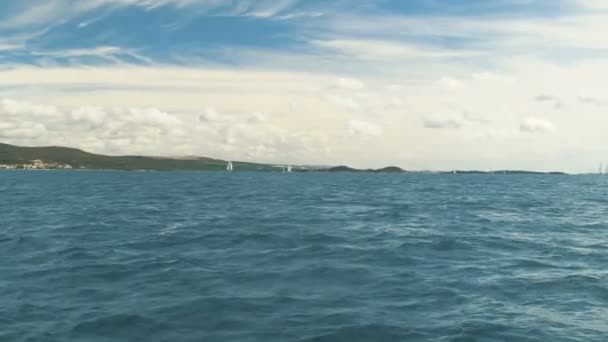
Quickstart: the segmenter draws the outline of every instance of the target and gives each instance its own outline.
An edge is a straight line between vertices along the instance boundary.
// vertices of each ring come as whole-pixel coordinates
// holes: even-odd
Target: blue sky
[[[361,21],[368,17],[377,20],[386,17],[397,18],[401,17],[423,19],[428,17],[463,18],[479,21],[500,18],[525,18],[529,20],[540,18],[563,17],[579,11],[585,11],[585,7],[571,1],[437,0],[399,1],[395,0],[373,1],[337,1],[303,0],[251,1],[236,0],[134,1],[124,0],[92,1],[83,9],[82,2],[66,0],[36,1],[6,0],[0,12],[4,24],[0,25],[0,33],[12,44],[24,44],[25,48],[4,52],[2,58],[3,63],[35,64],[56,63],[100,64],[106,61],[93,55],[77,58],[59,53],[71,50],[94,50],[99,47],[118,47],[146,57],[142,60],[126,54],[118,57],[128,63],[141,63],[150,62],[168,64],[186,63],[189,58],[193,65],[204,61],[233,64],[235,59],[225,55],[225,49],[252,49],[298,53],[316,48],[311,42],[348,34],[331,28],[334,21]],[[401,29],[357,32],[357,37],[380,38],[388,37],[399,42],[409,42],[441,48],[467,48],[472,45],[484,45],[486,38],[449,32],[419,32]],[[237,65],[247,65],[247,59],[237,61]]]
[[[601,72],[608,69],[606,44],[608,5],[599,0],[333,0],[90,0],[5,0],[0,11],[0,92],[0,140],[25,145],[65,144],[103,153],[132,153],[173,155],[200,154],[226,158],[301,163],[348,163],[363,167],[393,164],[414,169],[476,168],[487,169],[507,167],[585,171],[603,158],[600,145],[605,135],[597,123],[604,122]]]

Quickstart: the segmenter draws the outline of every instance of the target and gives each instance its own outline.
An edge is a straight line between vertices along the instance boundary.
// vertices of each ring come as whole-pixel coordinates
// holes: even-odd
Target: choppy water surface
[[[589,176],[289,174],[238,173],[60,172],[0,172],[0,341],[490,341],[605,341],[608,333],[608,178]]]

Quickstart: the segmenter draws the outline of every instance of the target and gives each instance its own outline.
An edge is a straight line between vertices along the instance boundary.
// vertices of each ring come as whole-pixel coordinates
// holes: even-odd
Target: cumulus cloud
[[[340,95],[332,94],[327,94],[326,96],[331,103],[338,108],[345,111],[355,113],[360,113],[364,111],[364,107],[355,97],[351,96]]]
[[[535,96],[535,100],[539,102],[552,102],[558,100],[554,97],[549,95],[540,95],[536,97]]]
[[[354,90],[360,90],[364,88],[365,88],[365,84],[361,81],[357,79],[351,78],[339,78],[336,83],[338,87],[345,89]]]
[[[307,155],[324,154],[328,147],[326,138],[316,132],[290,130],[269,122],[267,114],[260,112],[254,112],[247,114],[221,114],[210,106],[199,115],[177,115],[154,108],[134,107],[114,107],[88,106],[69,108],[33,104],[22,101],[3,99],[0,103],[0,138],[5,142],[32,146],[55,145],[72,146],[99,153],[124,154],[163,155],[169,156],[199,154],[257,161],[284,161],[299,157],[303,162]],[[377,134],[375,126],[355,124],[356,128],[369,134]]]
[[[57,107],[5,100],[0,108],[0,132],[3,140],[33,144],[61,144],[92,148],[97,152],[175,154],[180,151],[235,158],[244,150],[250,158],[268,159],[297,154],[310,157],[330,147],[345,161],[363,162],[370,166],[383,162],[378,154],[396,155],[400,152],[426,156],[428,164],[445,160],[439,149],[424,146],[456,145],[450,156],[462,163],[475,163],[485,151],[507,156],[513,150],[532,167],[548,165],[516,145],[523,133],[556,132],[554,123],[538,118],[521,119],[527,112],[559,122],[559,139],[569,139],[592,149],[602,145],[608,118],[602,111],[605,77],[608,67],[605,58],[607,12],[563,11],[559,15],[531,17],[512,12],[489,19],[455,14],[447,16],[414,16],[393,11],[390,15],[362,5],[312,20],[291,20],[289,40],[241,48],[233,41],[217,44],[219,50],[186,50],[184,59],[178,47],[192,46],[192,38],[176,29],[174,37],[168,28],[187,24],[201,14],[249,16],[271,20],[295,18],[300,10],[313,10],[301,0],[92,0],[84,1],[60,0],[11,1],[0,21],[0,60],[1,94],[39,103],[57,103]],[[166,36],[166,43],[150,45],[144,30],[135,30],[130,40],[111,43],[112,31],[113,9],[139,5]],[[603,0],[575,0],[597,10],[605,7]],[[468,144],[463,137],[480,136],[493,144]],[[98,20],[100,6],[105,6],[99,24],[78,30],[78,24]],[[383,136],[372,146],[358,143],[361,137]],[[536,147],[543,152],[556,151],[555,145],[542,141]],[[154,9],[171,4],[168,15],[156,16]],[[41,67],[12,65],[22,58]],[[452,134],[435,134],[427,129],[453,129]],[[558,158],[559,168],[571,167],[567,158]],[[154,55],[153,64],[137,53]],[[339,8],[338,3],[350,3],[340,0],[323,7]],[[31,34],[13,35],[25,27]],[[88,37],[85,46],[77,45],[82,37]],[[52,42],[72,42],[69,48]],[[82,36],[92,28],[99,34]],[[360,157],[363,150],[374,159]],[[209,61],[221,62],[207,67]]]
[[[439,85],[446,88],[457,89],[463,87],[464,85],[462,81],[449,77],[442,77],[438,82]]]
[[[556,109],[559,109],[563,107],[563,104],[561,100],[554,96],[544,94],[535,97],[535,101],[536,101],[542,104],[546,104]]]
[[[61,108],[53,106],[31,104],[26,102],[7,99],[2,99],[0,103],[0,120],[3,124],[0,128],[0,137],[6,138],[13,142],[31,145],[68,145],[86,148],[91,147],[104,152],[113,153],[152,152],[158,149],[167,150],[167,143],[171,143],[183,134],[183,123],[173,115],[155,108],[138,108],[116,107],[109,108],[95,107]]]
[[[360,120],[353,119],[349,121],[347,125],[349,132],[353,135],[358,135],[376,137],[382,136],[384,130],[383,130],[382,126],[378,124]]]
[[[306,156],[316,155],[322,156],[328,148],[327,141],[319,132],[301,131],[286,128],[269,122],[267,115],[261,112],[254,112],[247,115],[243,115],[229,120],[213,122],[211,126],[207,126],[204,131],[209,139],[210,148],[225,156],[255,161],[278,161],[283,162],[296,160],[305,161]]]
[[[470,123],[487,124],[491,123],[491,120],[486,117],[486,116],[471,112],[465,110],[462,114],[462,118],[466,121]]]
[[[254,112],[250,114],[248,121],[248,123],[253,124],[260,124],[265,122],[266,120],[267,115],[265,113],[259,112]]]
[[[463,123],[463,117],[460,115],[438,114],[428,115],[425,118],[424,116],[423,125],[425,128],[434,129],[454,129],[462,127]]]
[[[485,115],[481,115],[464,109],[462,112],[445,112],[426,115],[423,119],[423,127],[429,129],[457,129],[467,125],[487,125],[492,122]]]
[[[578,98],[578,101],[583,104],[597,106],[603,106],[607,104],[607,102],[606,101],[601,99],[601,98],[590,96],[582,96]]]
[[[219,120],[220,120],[220,116],[215,108],[206,108],[203,112],[199,117],[200,122],[209,123],[215,122]]]
[[[520,126],[520,132],[531,133],[550,133],[556,131],[556,127],[552,122],[542,119],[532,117],[524,119],[521,123]]]
[[[505,75],[501,75],[493,73],[486,71],[478,72],[472,74],[471,79],[476,82],[483,83],[496,84],[511,85],[515,84],[515,80]]]

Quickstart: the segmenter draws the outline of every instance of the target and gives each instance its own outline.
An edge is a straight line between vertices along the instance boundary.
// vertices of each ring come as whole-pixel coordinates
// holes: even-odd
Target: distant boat
[[[230,172],[234,171],[233,163],[230,161],[229,161],[226,168],[227,171]]]
[[[603,166],[603,163],[600,163],[599,170],[599,175],[605,175],[606,172]],[[606,167],[608,168],[608,164]]]
[[[273,167],[280,168],[281,168],[282,172],[285,173],[292,173],[292,166],[288,165],[289,166],[283,165],[276,165]]]

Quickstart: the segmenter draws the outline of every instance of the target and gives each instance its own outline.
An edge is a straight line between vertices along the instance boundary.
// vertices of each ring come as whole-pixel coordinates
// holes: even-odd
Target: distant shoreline
[[[52,146],[48,147],[23,147],[0,143],[0,171],[7,170],[50,171],[54,170],[75,171],[143,171],[153,172],[162,171],[225,171],[228,161],[205,157],[174,158],[168,157],[124,156],[111,156],[95,154],[73,148]],[[503,174],[507,175],[518,174],[543,175],[568,175],[564,172],[549,172],[518,170],[501,170],[489,171],[467,170],[437,171],[410,171],[394,166],[385,167],[380,169],[359,169],[346,166],[328,166],[282,165],[233,161],[234,172],[244,171],[271,172],[279,173],[284,172],[288,169],[296,173],[316,172],[327,173],[362,173],[425,174]]]
[[[593,174],[572,174],[561,172],[547,172],[525,171],[508,171],[504,173],[485,171],[459,171],[455,172],[439,171],[414,171],[392,172],[381,172],[374,170],[344,171],[332,171],[328,169],[326,170],[318,170],[296,171],[292,173],[309,173],[332,174],[340,173],[347,174],[392,174],[415,175],[490,175],[494,176],[515,175],[554,175],[558,176],[577,175],[595,175]],[[173,169],[161,170],[113,169],[0,169],[0,172],[89,172],[226,172],[218,170],[191,170]],[[239,173],[282,173],[284,172],[273,170],[246,170]]]

